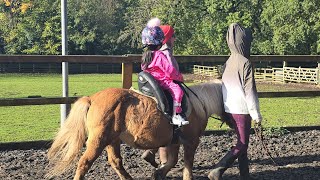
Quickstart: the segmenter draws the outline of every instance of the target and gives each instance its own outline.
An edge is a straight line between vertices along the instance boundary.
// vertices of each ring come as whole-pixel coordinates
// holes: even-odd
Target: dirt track
[[[249,149],[249,157],[251,160],[250,170],[251,174],[254,179],[266,179],[271,180],[275,179],[292,180],[320,180],[320,131],[317,130],[289,133],[279,136],[265,136],[265,141],[275,160],[280,165],[274,165],[268,156],[264,155],[259,144],[253,134],[251,137],[251,143]],[[47,150],[43,149],[41,150],[26,150],[0,151],[0,179],[44,179],[45,167],[47,164],[46,154]],[[221,156],[225,153],[235,140],[233,133],[227,133],[221,136],[213,135],[202,137],[202,141],[197,150],[193,172],[196,179],[207,179],[207,175]],[[131,148],[123,144],[122,151],[125,167],[134,179],[150,179],[153,169],[152,167],[140,159],[142,151]],[[106,153],[98,158],[86,176],[87,179],[119,179],[106,160]],[[238,175],[237,162],[233,167],[227,170],[223,179],[238,179]],[[168,179],[182,179],[182,171],[177,171],[182,164],[182,160],[179,161],[176,168],[168,174]],[[54,179],[72,179],[73,173],[69,172]],[[182,148],[181,148],[180,158],[183,153]]]

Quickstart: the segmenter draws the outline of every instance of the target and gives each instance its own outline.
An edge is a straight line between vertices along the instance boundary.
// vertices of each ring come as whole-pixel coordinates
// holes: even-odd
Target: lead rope
[[[261,124],[254,123],[254,129],[255,133],[260,141],[263,149],[264,149],[265,153],[269,156],[271,160],[275,165],[280,166],[278,165],[280,164],[276,163],[267,147],[266,146],[264,142],[263,134],[262,131],[263,129]],[[197,94],[192,91],[185,83],[181,82],[181,84],[182,84],[191,92],[195,95],[203,106],[205,112],[206,114],[206,110],[204,104],[203,105],[200,99],[197,95]],[[216,117],[210,116],[209,117],[222,121],[221,120],[221,119]],[[220,126],[221,129],[222,125],[226,122],[223,121]]]
[[[263,134],[262,131],[263,133],[263,128],[261,124],[255,123],[254,122],[254,127],[255,135],[257,136],[261,143],[262,147],[264,151],[270,158],[275,165],[279,166],[279,164],[275,162],[275,161],[271,155],[270,151],[269,151],[264,142]]]

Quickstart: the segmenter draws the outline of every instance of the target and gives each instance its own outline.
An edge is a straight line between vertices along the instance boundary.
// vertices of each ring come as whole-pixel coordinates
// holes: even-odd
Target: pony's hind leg
[[[102,138],[100,139],[97,137],[102,137],[100,132],[99,134],[95,134],[91,136],[89,135],[86,145],[87,146],[85,151],[83,155],[81,157],[78,163],[78,165],[74,179],[75,180],[79,180],[84,179],[84,177],[87,171],[89,170],[93,163],[99,156],[101,154],[107,143],[106,140],[106,138]]]
[[[106,149],[108,156],[108,161],[112,167],[116,172],[120,178],[122,180],[128,179],[132,179],[132,178],[127,172],[124,168],[123,166],[122,159],[120,152],[120,140],[115,141],[117,142],[112,143],[112,144],[107,146]]]

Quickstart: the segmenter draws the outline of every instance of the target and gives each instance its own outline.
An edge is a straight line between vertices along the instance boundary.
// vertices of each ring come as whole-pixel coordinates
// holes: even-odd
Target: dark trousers
[[[238,158],[240,155],[241,154],[246,155],[247,153],[248,146],[249,142],[250,131],[251,127],[251,118],[249,114],[233,114],[227,113],[228,118],[230,118],[234,128],[237,135],[237,143],[235,147],[233,147],[231,151],[232,151],[233,155],[237,156]]]

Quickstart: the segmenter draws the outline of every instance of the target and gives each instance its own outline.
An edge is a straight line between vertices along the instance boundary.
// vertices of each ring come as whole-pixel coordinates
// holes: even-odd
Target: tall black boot
[[[211,180],[221,180],[222,178],[223,173],[230,167],[231,167],[237,157],[230,151],[218,162],[213,170],[209,173],[208,178]]]
[[[249,161],[247,155],[247,153],[243,153],[245,154],[241,154],[238,158],[239,165],[240,175],[240,180],[250,180],[249,167]]]

